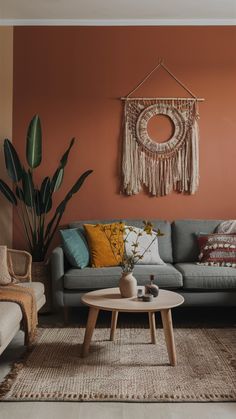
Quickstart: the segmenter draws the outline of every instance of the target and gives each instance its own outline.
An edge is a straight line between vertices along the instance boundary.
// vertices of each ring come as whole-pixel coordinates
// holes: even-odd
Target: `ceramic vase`
[[[150,284],[145,285],[145,294],[150,294],[154,296],[152,297],[157,297],[159,293],[159,288],[158,286],[154,284],[154,275],[150,275]]]
[[[120,279],[119,286],[121,295],[123,298],[127,298],[136,297],[137,295],[137,281],[135,277],[133,276],[132,272],[123,272],[121,277]]]

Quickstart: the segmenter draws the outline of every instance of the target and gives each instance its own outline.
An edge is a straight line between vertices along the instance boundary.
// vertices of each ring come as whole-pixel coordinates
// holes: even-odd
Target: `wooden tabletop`
[[[137,297],[127,298],[122,298],[120,294],[119,288],[108,288],[89,292],[83,295],[82,300],[86,305],[103,310],[108,311],[112,311],[114,310],[122,312],[153,312],[172,308],[180,305],[184,302],[184,298],[179,294],[175,292],[171,291],[163,290],[159,290],[159,295],[150,302],[144,302],[137,299]],[[138,287],[139,289],[144,287]]]

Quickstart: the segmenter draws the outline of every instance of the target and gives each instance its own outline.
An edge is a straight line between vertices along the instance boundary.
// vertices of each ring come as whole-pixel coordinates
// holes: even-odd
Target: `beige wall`
[[[12,109],[13,87],[13,27],[0,27],[0,101],[0,178],[8,182],[8,179],[5,168],[3,152],[3,144],[4,138],[12,139]],[[7,203],[2,194],[0,197],[0,244],[5,244],[11,247],[12,245],[12,209],[11,205]]]

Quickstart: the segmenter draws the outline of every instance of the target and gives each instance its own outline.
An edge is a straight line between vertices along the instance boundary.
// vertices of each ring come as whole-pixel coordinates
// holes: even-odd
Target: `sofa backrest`
[[[161,220],[148,220],[151,221],[155,229],[159,228],[164,235],[158,239],[159,250],[160,256],[164,262],[171,263],[173,262],[172,250],[171,231],[171,226],[170,222]],[[142,220],[132,220],[109,219],[107,220],[90,220],[76,221],[69,224],[69,228],[78,228],[83,226],[83,224],[96,224],[100,223],[101,224],[110,223],[118,221],[122,221],[126,223],[126,225],[136,226],[142,228],[143,224]]]
[[[198,260],[199,250],[197,239],[197,233],[213,233],[218,225],[222,220],[177,220],[172,223],[172,236],[173,258],[175,263],[182,262],[194,262]]]

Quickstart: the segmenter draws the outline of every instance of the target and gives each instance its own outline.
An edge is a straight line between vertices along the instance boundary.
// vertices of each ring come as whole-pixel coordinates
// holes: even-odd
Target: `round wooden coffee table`
[[[119,310],[121,312],[147,312],[149,316],[149,323],[151,335],[151,342],[156,345],[156,335],[155,312],[160,311],[162,320],[165,338],[170,364],[175,367],[176,363],[176,355],[173,330],[171,311],[171,308],[181,305],[184,301],[184,298],[180,295],[174,292],[160,289],[158,297],[154,298],[152,302],[144,302],[137,299],[137,297],[127,298],[122,298],[119,291],[119,288],[109,288],[86,293],[82,298],[83,303],[90,307],[83,344],[82,356],[88,356],[89,348],[99,312],[100,310],[111,311],[112,313],[110,340],[114,340]]]

